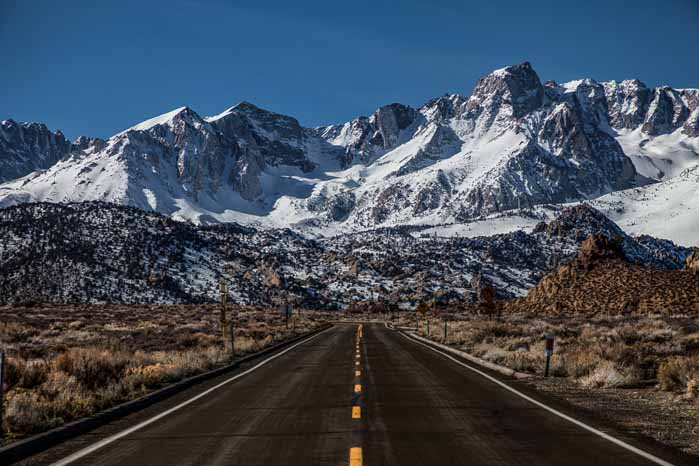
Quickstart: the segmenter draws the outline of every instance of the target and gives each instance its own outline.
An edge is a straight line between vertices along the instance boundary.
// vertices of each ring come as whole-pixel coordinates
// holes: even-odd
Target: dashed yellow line
[[[362,447],[351,447],[349,453],[349,466],[362,466],[363,461],[362,454]],[[356,368],[360,366],[360,345],[362,334],[362,325],[360,324],[357,329],[355,363]],[[357,405],[358,406],[352,406],[351,413],[352,419],[361,419],[361,407]],[[361,384],[354,384],[354,393],[361,393],[362,389]],[[359,369],[355,369],[355,377],[361,377],[361,372]]]
[[[362,448],[360,447],[353,447],[350,449],[349,458],[349,462],[350,466],[362,466]]]

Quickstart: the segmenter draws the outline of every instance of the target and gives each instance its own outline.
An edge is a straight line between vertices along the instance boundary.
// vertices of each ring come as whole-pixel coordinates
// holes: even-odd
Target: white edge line
[[[145,427],[173,413],[218,389],[250,373],[299,346],[308,342],[331,329],[329,328],[303,340],[284,350],[264,360],[251,368],[224,381],[189,399],[149,419],[82,449],[52,464],[52,466],[60,466],[67,465],[113,442]]]
[[[666,466],[673,466],[673,464],[666,461],[629,444],[563,413],[540,402],[515,389],[482,371],[462,362],[448,354],[441,351],[427,344],[412,338],[401,332],[401,335],[414,343],[422,345],[435,352],[480,375],[504,388],[522,398],[574,424],[621,447],[626,449],[659,465]]]

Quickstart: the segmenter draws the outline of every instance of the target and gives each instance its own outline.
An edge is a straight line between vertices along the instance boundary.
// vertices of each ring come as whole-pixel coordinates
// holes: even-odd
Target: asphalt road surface
[[[198,465],[202,464],[275,465],[291,464],[386,465],[611,465],[660,464],[558,416],[460,364],[380,324],[338,325],[290,349],[231,381],[233,373],[217,381],[225,383],[183,406],[169,406],[170,412],[140,428],[103,437],[63,458],[64,464],[119,465]],[[671,450],[625,437],[621,439],[671,464],[684,464],[681,454],[675,458]]]

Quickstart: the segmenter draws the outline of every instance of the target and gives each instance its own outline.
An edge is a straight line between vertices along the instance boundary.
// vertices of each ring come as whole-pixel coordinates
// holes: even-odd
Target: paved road
[[[117,465],[281,464],[452,465],[615,465],[654,464],[648,460],[550,413],[487,379],[379,324],[364,324],[361,329],[356,325],[339,325],[292,349],[268,363],[186,406],[142,428],[75,460],[72,464]]]

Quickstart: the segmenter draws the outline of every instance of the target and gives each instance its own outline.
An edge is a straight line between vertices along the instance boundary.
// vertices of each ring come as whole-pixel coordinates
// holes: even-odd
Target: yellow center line
[[[359,359],[360,357],[360,355],[358,354],[356,354],[356,359]]]
[[[358,362],[357,360],[355,363],[356,366],[359,366],[360,364],[359,360]]]
[[[360,447],[353,447],[350,449],[349,458],[349,465],[352,466],[362,466],[362,448]]]
[[[355,384],[354,389],[355,393],[360,393],[362,389],[361,384]]]
[[[356,370],[355,372],[355,376],[358,377],[361,375],[361,371],[360,370]]]
[[[352,409],[352,419],[360,419],[361,417],[361,410],[360,406],[353,406]]]

